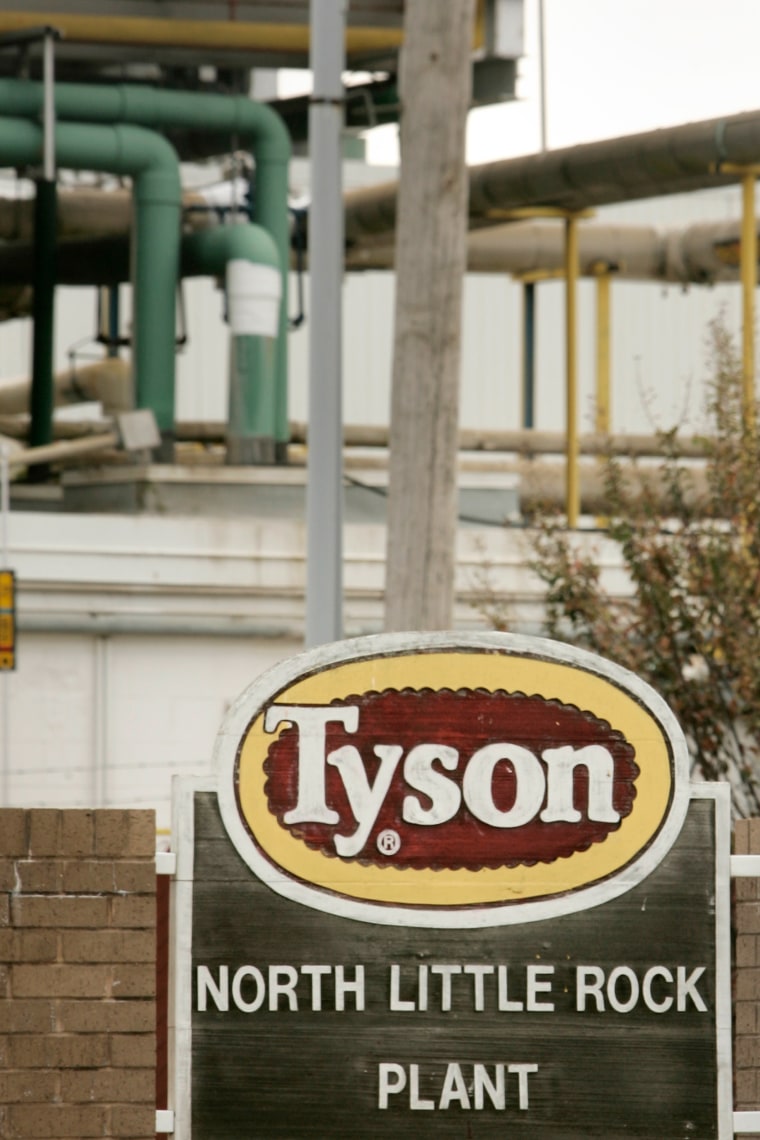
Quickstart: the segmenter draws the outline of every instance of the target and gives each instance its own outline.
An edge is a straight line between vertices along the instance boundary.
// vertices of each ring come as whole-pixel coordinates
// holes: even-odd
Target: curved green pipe
[[[270,335],[237,334],[233,327],[230,351],[230,369],[228,395],[227,442],[227,462],[236,464],[273,463],[277,461],[276,442],[277,393],[276,352],[277,337]],[[281,267],[277,248],[273,239],[267,231],[256,225],[243,224],[222,226],[188,235],[183,238],[181,257],[183,274],[224,276],[231,261],[238,259],[279,271]]]
[[[181,189],[178,158],[172,146],[155,132],[131,125],[108,126],[58,122],[55,129],[56,159],[60,166],[132,176],[135,223],[132,250],[135,306],[133,361],[137,406],[153,408],[161,434],[170,438],[174,429],[175,321],[175,299],[178,274],[181,212]],[[4,119],[0,119],[0,165],[17,166],[40,164],[42,158],[43,128],[25,119]]]
[[[273,239],[264,228],[251,224],[233,224],[213,227],[185,235],[182,240],[182,274],[188,276],[206,275],[219,276],[223,275],[230,260],[236,257],[273,268],[279,269],[281,264],[277,247]]]
[[[289,262],[288,169],[291,149],[289,135],[281,118],[268,105],[252,102],[248,97],[161,90],[140,86],[120,85],[115,86],[56,83],[55,88],[55,112],[58,119],[105,123],[126,122],[147,127],[200,129],[236,136],[240,142],[249,144],[256,160],[256,183],[252,219],[270,232],[276,244],[283,280],[276,362],[277,439],[284,449],[289,436],[287,400],[287,278]],[[37,118],[42,114],[43,86],[36,81],[0,79],[0,106],[6,114]]]

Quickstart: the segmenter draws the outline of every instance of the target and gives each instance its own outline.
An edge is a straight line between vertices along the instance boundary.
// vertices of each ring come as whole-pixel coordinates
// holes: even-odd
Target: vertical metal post
[[[578,462],[579,452],[577,416],[577,287],[579,254],[578,245],[578,224],[576,216],[568,215],[565,221],[566,368],[566,512],[568,528],[576,528],[580,512],[580,492]]]
[[[606,268],[598,274],[596,284],[597,317],[596,324],[596,393],[595,430],[601,434],[609,434],[611,422],[610,374],[610,275]]]
[[[310,340],[307,517],[306,645],[315,646],[342,637],[342,529],[343,505],[342,390],[342,322],[343,224],[342,181],[343,73],[345,57],[345,0],[310,0],[310,60],[314,84],[309,116],[309,149],[311,165],[311,203],[309,229],[310,298]]]
[[[107,286],[101,286],[99,292],[100,320],[99,335],[106,340],[106,355],[110,358],[115,358],[119,356],[119,328],[120,324],[119,291],[119,284]]]
[[[535,425],[535,322],[536,305],[535,296],[535,283],[527,280],[523,285],[523,387],[522,424],[524,429],[532,429]]]
[[[43,176],[46,181],[55,181],[56,176],[55,161],[55,81],[54,46],[57,34],[54,28],[45,28],[43,43]]]
[[[43,47],[43,176],[36,183],[34,218],[34,282],[33,315],[32,378],[30,397],[29,445],[43,446],[52,440],[53,394],[54,310],[56,268],[56,235],[57,195],[55,163],[55,113],[54,44],[58,34],[54,28],[44,28]],[[31,469],[33,479],[46,478],[46,468],[42,465]]]
[[[547,94],[546,71],[546,45],[544,0],[538,0],[538,25],[540,82],[539,91],[540,115],[540,149],[543,154],[547,148]]]
[[[757,263],[758,249],[755,214],[755,171],[742,174],[742,220],[740,257],[743,303],[743,407],[745,423],[750,426],[754,418],[755,394],[755,292],[757,285]]]

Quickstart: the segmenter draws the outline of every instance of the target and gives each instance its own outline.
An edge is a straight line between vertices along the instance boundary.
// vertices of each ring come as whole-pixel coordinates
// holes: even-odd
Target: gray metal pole
[[[545,152],[547,148],[547,88],[546,65],[546,43],[545,20],[544,0],[539,0],[538,7],[539,70],[539,100],[540,122],[540,152]]]
[[[57,195],[55,141],[55,82],[54,55],[55,43],[59,36],[56,29],[46,26],[43,31],[43,170],[35,185],[33,334],[32,355],[32,383],[30,395],[30,420],[28,440],[31,447],[46,444],[52,440],[54,331],[57,239]],[[30,470],[29,481],[44,481],[48,476],[48,468],[40,466]]]
[[[43,45],[43,176],[46,181],[55,181],[56,177],[55,156],[55,69],[54,62],[55,42],[58,37],[56,30],[50,27],[45,30]]]
[[[343,84],[346,0],[310,0],[310,59],[314,85],[309,118],[309,147],[311,166],[311,203],[309,223],[310,317],[309,429],[308,440],[306,639],[309,647],[342,638],[342,519],[343,515],[342,420],[342,314],[343,234],[342,176]]]

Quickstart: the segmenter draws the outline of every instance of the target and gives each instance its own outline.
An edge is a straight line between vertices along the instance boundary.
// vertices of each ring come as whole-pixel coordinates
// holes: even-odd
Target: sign
[[[12,570],[1,569],[0,574],[0,671],[10,671],[16,668],[16,629],[15,606],[15,574]]]
[[[217,738],[217,787],[183,789],[175,832],[188,837],[180,850],[176,895],[180,943],[189,947],[176,972],[178,1076],[176,1136],[193,1138],[492,1137],[517,1134],[536,1140],[727,1138],[732,1135],[728,915],[728,800],[725,787],[689,787],[686,744],[670,710],[650,688],[625,670],[568,646],[499,634],[374,636],[323,648],[272,669],[238,699]]]

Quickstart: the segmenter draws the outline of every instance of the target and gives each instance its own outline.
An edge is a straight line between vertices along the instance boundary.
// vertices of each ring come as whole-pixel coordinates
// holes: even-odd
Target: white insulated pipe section
[[[279,270],[269,266],[253,263],[243,258],[234,258],[227,263],[226,276],[227,310],[228,322],[233,336],[257,336],[276,337],[278,329],[279,311],[282,292],[282,277]]]

